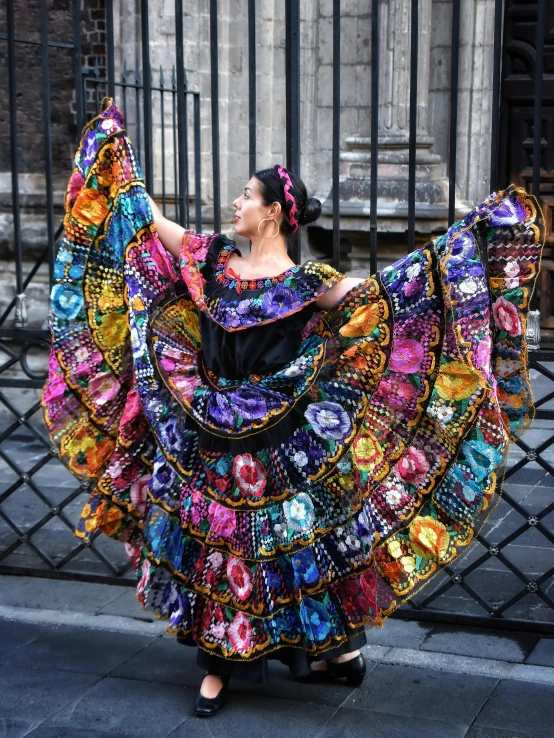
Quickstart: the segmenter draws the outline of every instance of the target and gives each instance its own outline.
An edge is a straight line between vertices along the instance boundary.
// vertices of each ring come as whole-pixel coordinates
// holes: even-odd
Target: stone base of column
[[[371,157],[370,138],[355,135],[344,142],[350,149],[340,154],[340,178],[339,183],[341,246],[341,263],[345,269],[364,268],[369,265],[369,238],[363,238],[369,231],[371,178],[370,173]],[[377,203],[378,233],[398,234],[397,243],[407,243],[409,154],[406,136],[379,137]],[[432,137],[418,136],[416,151],[416,161],[415,212],[417,241],[423,244],[433,236],[444,232],[448,226],[448,179],[445,165],[439,156],[430,150],[433,143]],[[332,191],[322,203],[322,214],[317,223],[319,230],[317,234],[312,230],[309,240],[311,251],[318,251],[317,241],[327,244],[324,254],[328,251],[328,239],[322,232],[332,230]],[[456,201],[455,218],[461,217],[471,207],[466,202]],[[379,245],[378,256],[383,256],[385,262],[391,260]],[[383,248],[389,248],[395,237],[383,241]]]

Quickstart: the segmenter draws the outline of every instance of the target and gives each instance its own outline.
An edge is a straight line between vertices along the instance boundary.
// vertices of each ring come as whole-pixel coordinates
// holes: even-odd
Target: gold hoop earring
[[[266,218],[262,220],[261,220],[258,225],[258,231],[259,235],[263,238],[267,238],[272,239],[276,237],[279,233],[280,231],[280,227],[278,223],[274,219]],[[277,224],[277,231],[273,236],[269,237],[265,237],[261,234],[260,230],[260,226],[263,222],[268,220],[272,221]]]

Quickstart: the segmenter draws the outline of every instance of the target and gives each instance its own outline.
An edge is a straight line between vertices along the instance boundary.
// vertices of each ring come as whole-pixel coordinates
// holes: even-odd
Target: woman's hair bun
[[[313,222],[318,219],[321,214],[321,208],[322,210],[321,202],[316,198],[308,198],[303,209],[299,214],[298,220],[300,225],[306,225]]]

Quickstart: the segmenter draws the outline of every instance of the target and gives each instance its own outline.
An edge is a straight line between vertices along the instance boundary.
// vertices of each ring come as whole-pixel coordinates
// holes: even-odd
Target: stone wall
[[[448,189],[447,168],[449,130],[451,0],[421,0],[420,9],[418,89],[417,224],[420,233],[431,233],[446,226]],[[410,0],[382,0],[380,33],[379,178],[379,229],[404,235],[407,227],[407,190],[408,164]],[[341,5],[341,213],[345,230],[367,231],[370,152],[371,17],[366,0],[345,0]],[[494,0],[462,0],[457,176],[460,213],[488,194],[488,160],[492,51],[491,20]],[[331,227],[330,197],[332,144],[332,0],[306,0],[301,5],[301,173],[311,193],[327,203],[320,226]],[[246,3],[242,0],[222,0],[219,4],[219,91],[222,210],[224,227],[228,227],[234,199],[251,173],[248,169],[248,64]],[[257,7],[257,169],[285,159],[284,2],[264,0]],[[190,87],[201,92],[202,143],[201,164],[205,228],[211,227],[212,163],[209,4],[195,0],[185,6],[184,33],[185,63]],[[153,69],[172,69],[175,52],[174,0],[166,0],[150,7],[150,30]],[[125,57],[128,68],[141,67],[140,23],[128,21],[137,14],[136,0],[115,0],[116,17],[121,19],[116,32],[120,70]],[[161,122],[154,98],[155,136],[155,190],[158,195],[161,188]],[[166,122],[166,164],[173,156],[169,127]],[[189,130],[192,135],[192,109],[189,105]],[[133,133],[133,110],[128,116]],[[166,182],[166,189],[172,190],[172,181]]]

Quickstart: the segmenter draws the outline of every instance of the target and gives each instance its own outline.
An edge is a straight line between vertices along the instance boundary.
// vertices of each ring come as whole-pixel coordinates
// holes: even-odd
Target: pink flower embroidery
[[[142,566],[142,576],[137,586],[137,593],[140,594],[144,591],[149,581],[150,575],[150,561],[147,559],[145,559]]]
[[[227,564],[227,577],[230,590],[239,601],[244,602],[251,594],[253,585],[252,574],[250,570],[241,559],[230,556]]]
[[[71,207],[76,199],[78,194],[82,188],[85,182],[83,176],[80,171],[75,171],[72,175],[69,182],[67,196],[67,207]]]
[[[151,259],[155,266],[158,273],[168,278],[172,281],[175,282],[177,278],[168,253],[162,245],[157,233],[149,234],[147,247],[149,250]]]
[[[90,398],[99,405],[102,405],[113,399],[121,386],[115,376],[109,372],[102,372],[95,375],[90,381],[88,386]]]
[[[197,490],[193,488],[191,492],[191,499],[192,499],[190,511],[190,519],[194,525],[199,525],[202,519],[202,504],[204,501],[202,494]]]
[[[394,371],[405,373],[416,373],[419,369],[423,360],[424,352],[423,348],[415,339],[400,339],[394,342],[392,353],[389,364],[389,368]]]
[[[377,600],[377,575],[374,569],[367,569],[362,575],[360,579],[361,590],[362,590],[364,596],[368,602],[374,615],[378,613]]]
[[[128,392],[125,405],[120,422],[120,429],[133,422],[142,412],[142,406],[137,389],[133,389]]]
[[[227,628],[226,623],[218,623],[211,626],[210,632],[217,640],[221,640],[224,638]]]
[[[227,633],[231,644],[238,652],[245,652],[250,648],[252,635],[252,628],[248,617],[242,612],[237,612],[227,629]]]
[[[263,464],[249,453],[235,456],[233,464],[233,474],[239,488],[244,495],[257,498],[261,497],[266,484],[266,472]]]
[[[131,560],[135,571],[137,570],[138,564],[140,557],[140,547],[132,544],[127,541],[124,545],[126,553]]]
[[[45,388],[43,397],[45,405],[48,406],[61,400],[66,393],[67,387],[64,377],[60,374],[51,379]]]
[[[171,378],[174,385],[182,394],[185,399],[189,401],[192,401],[195,391],[201,383],[201,380],[199,376],[189,376],[177,374]]]
[[[404,409],[410,403],[414,396],[416,391],[414,386],[408,382],[402,381],[393,375],[391,375],[382,380],[379,393],[385,397],[388,405],[396,410]]]
[[[493,305],[494,320],[497,327],[505,331],[511,335],[521,335],[521,325],[519,315],[516,306],[501,296],[497,299]]]
[[[479,342],[476,348],[474,365],[478,368],[484,369],[488,372],[490,372],[491,348],[491,342],[489,337]]]
[[[134,507],[141,511],[145,510],[147,498],[147,492],[151,475],[149,474],[139,476],[131,485],[130,492],[131,501]]]
[[[225,507],[215,501],[211,501],[208,511],[208,518],[211,527],[211,531],[215,536],[228,538],[232,535],[236,527],[236,515],[234,511]]]
[[[426,473],[429,468],[429,464],[423,452],[411,446],[397,464],[395,468],[395,474],[401,480],[409,484],[416,486],[420,485],[424,482]]]
[[[422,291],[423,285],[420,279],[412,279],[404,284],[403,290],[405,295],[409,297],[417,294]]]

